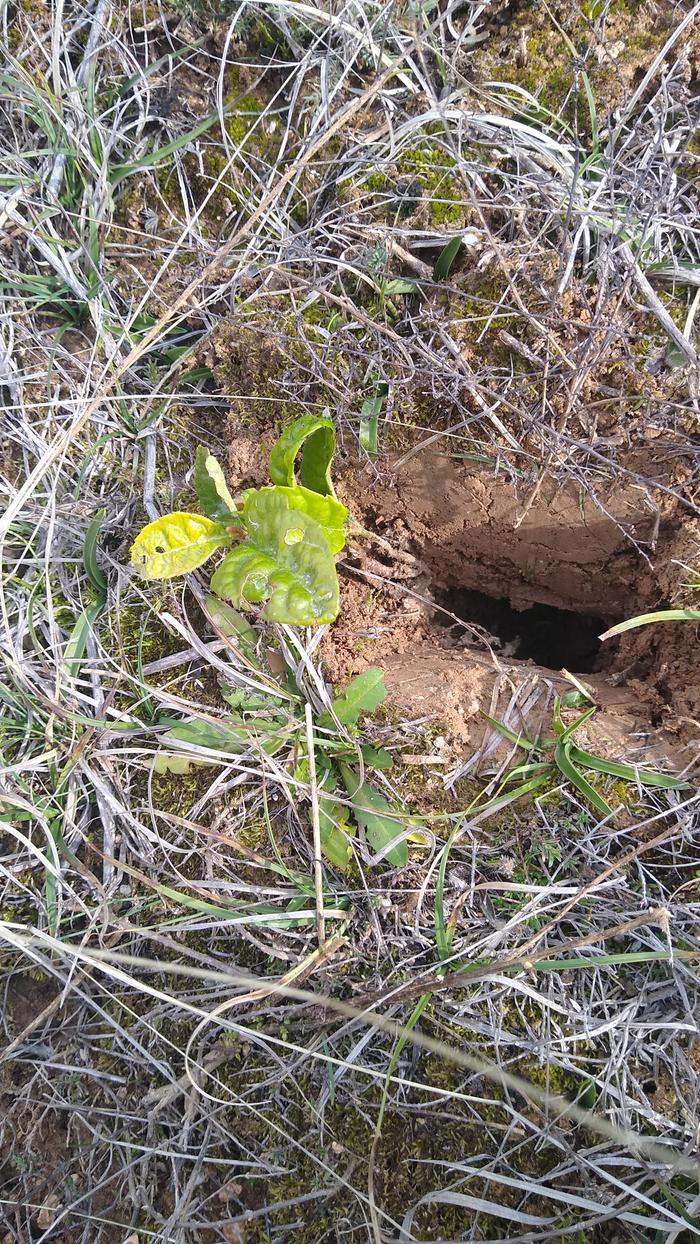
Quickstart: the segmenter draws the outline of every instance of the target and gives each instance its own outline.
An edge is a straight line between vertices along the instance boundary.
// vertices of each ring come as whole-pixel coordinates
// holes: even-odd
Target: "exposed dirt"
[[[484,730],[480,707],[495,713],[520,682],[536,673],[564,691],[573,689],[561,667],[583,679],[600,707],[589,741],[608,754],[627,752],[649,760],[665,753],[685,765],[695,753],[700,735],[700,649],[695,625],[685,622],[650,626],[601,645],[596,637],[605,627],[638,613],[664,606],[677,597],[685,568],[699,564],[700,528],[676,497],[665,490],[683,482],[684,463],[674,452],[646,453],[644,465],[655,481],[644,486],[632,476],[641,463],[630,457],[626,484],[602,479],[594,497],[572,482],[562,485],[547,477],[516,482],[457,460],[431,445],[384,475],[381,485],[356,462],[346,461],[337,487],[355,519],[378,538],[354,537],[340,565],[344,609],[322,643],[325,673],[336,684],[375,662],[385,669],[392,702],[411,717],[430,717],[464,746],[478,746]],[[244,436],[232,444],[230,464],[236,484],[263,482],[265,452],[258,437]]]

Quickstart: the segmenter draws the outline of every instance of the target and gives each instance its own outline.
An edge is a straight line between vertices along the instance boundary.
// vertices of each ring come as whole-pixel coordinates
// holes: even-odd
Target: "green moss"
[[[455,224],[463,217],[462,199],[454,173],[456,162],[441,146],[429,140],[403,152],[397,162],[400,173],[415,175],[420,185],[421,197],[428,200],[431,220],[436,225]]]

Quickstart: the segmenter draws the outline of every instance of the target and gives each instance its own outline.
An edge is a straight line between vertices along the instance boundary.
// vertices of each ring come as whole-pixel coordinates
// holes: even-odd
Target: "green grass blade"
[[[389,1085],[401,1054],[409,1038],[410,1034],[415,1027],[432,997],[430,993],[421,995],[411,1013],[393,1049],[386,1075],[375,1130],[375,1136],[379,1136],[381,1132],[388,1094]]]
[[[102,509],[89,524],[84,538],[83,551],[83,562],[86,574],[92,586],[100,598],[105,598],[107,591],[107,580],[97,561],[97,544],[102,524],[106,515],[106,510]]]
[[[359,437],[360,443],[370,457],[376,456],[378,449],[378,419],[387,396],[389,386],[386,382],[377,383],[374,395],[366,399],[362,404],[360,415]]]
[[[591,155],[595,160],[599,153],[599,136],[597,120],[597,111],[594,97],[589,77],[584,70],[581,76],[587,101],[591,126]]]
[[[435,262],[433,270],[433,277],[434,281],[439,282],[445,280],[448,276],[462,245],[462,237],[454,237],[448,242],[440,253]]]
[[[213,113],[204,119],[192,128],[163,146],[130,163],[117,164],[111,169],[108,179],[110,184],[113,188],[126,178],[130,177],[135,173],[158,165],[184,147],[188,146],[214,126],[219,120],[218,113]]]
[[[573,762],[586,768],[633,783],[637,782],[662,789],[688,789],[693,785],[686,780],[656,771],[652,771],[599,758],[579,748],[572,746],[570,752],[570,757]]]
[[[570,746],[566,741],[560,740],[555,749],[555,762],[561,773],[597,811],[606,817],[612,814],[612,810],[607,803],[595,790],[571,760],[570,753]]]
[[[642,627],[656,622],[677,621],[700,621],[700,610],[687,608],[657,611],[639,615],[618,624],[601,634],[599,638],[603,641],[628,631]]]
[[[479,713],[501,736],[517,746],[528,752],[539,750],[538,745],[522,734],[517,734],[482,709]]]
[[[539,960],[533,963],[533,970],[540,972],[552,972],[615,966],[628,964],[669,961],[672,957],[670,951],[655,951],[624,952],[607,954],[593,954],[588,957],[574,957],[566,959],[549,959]],[[686,960],[700,958],[699,952],[681,951],[674,950],[673,957]],[[517,971],[522,971],[518,966]]]
[[[100,600],[91,603],[81,612],[68,640],[64,655],[64,667],[69,677],[74,678],[78,675],[85,651],[89,634],[92,627],[104,608],[104,601]]]

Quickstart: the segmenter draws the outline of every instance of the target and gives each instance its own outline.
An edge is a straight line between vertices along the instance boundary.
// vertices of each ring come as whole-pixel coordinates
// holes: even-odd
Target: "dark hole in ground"
[[[598,637],[608,624],[603,618],[540,604],[521,610],[514,609],[507,600],[494,598],[474,590],[456,587],[434,591],[436,603],[466,623],[480,626],[501,642],[501,651],[520,660],[532,660],[538,665],[555,670],[565,668],[574,673],[593,673],[600,665],[601,643]],[[453,635],[460,636],[467,633],[466,625],[463,631],[441,613],[435,616],[445,626],[454,626]]]

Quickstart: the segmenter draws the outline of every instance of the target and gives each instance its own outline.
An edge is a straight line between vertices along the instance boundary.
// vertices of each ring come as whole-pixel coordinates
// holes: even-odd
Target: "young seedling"
[[[331,711],[315,717],[313,734],[319,801],[320,837],[323,854],[334,867],[344,872],[352,859],[351,841],[361,827],[369,850],[375,855],[386,848],[405,828],[405,813],[394,805],[365,776],[367,770],[382,771],[392,767],[392,755],[384,749],[361,743],[357,736],[361,717],[374,712],[384,701],[386,694],[382,670],[372,667],[356,677],[333,699]],[[256,745],[264,754],[291,757],[297,781],[306,783],[310,775],[303,700],[294,694],[283,706],[270,707],[270,700],[224,685],[221,693],[235,713],[224,720],[174,723],[161,739],[166,748],[156,766],[161,771],[186,771],[192,763],[209,763],[200,748],[236,754]],[[385,851],[385,861],[397,867],[405,866],[409,855],[405,838]],[[234,620],[239,638],[239,622]]]
[[[330,419],[306,415],[289,426],[276,442],[269,459],[270,486],[247,490],[235,498],[230,494],[219,461],[201,446],[196,453],[195,488],[203,513],[173,512],[147,525],[138,535],[131,549],[131,562],[146,579],[167,579],[196,570],[220,549],[229,549],[212,577],[212,591],[237,607],[263,604],[262,615],[266,620],[303,627],[333,622],[339,613],[339,586],[334,557],[345,545],[349,513],[335,496],[329,470],[335,448],[335,433]]]
[[[482,715],[500,735],[529,754],[526,762],[510,770],[503,779],[503,787],[514,781],[527,783],[528,792],[541,789],[562,778],[573,786],[588,804],[604,817],[612,816],[613,810],[586,777],[586,772],[600,773],[623,781],[663,789],[688,789],[690,783],[670,775],[614,762],[594,755],[576,746],[573,740],[574,733],[597,712],[595,706],[588,708],[572,724],[565,725],[561,715],[562,701],[556,696],[553,715],[554,738],[536,742],[517,734],[482,710]]]

